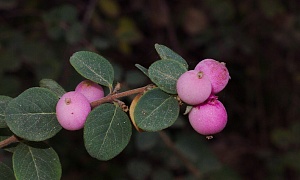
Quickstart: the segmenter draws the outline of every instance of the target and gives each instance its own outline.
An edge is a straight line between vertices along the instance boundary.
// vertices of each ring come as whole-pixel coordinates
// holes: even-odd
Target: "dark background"
[[[228,112],[228,124],[224,131],[209,140],[193,131],[187,121],[186,116],[181,116],[173,126],[165,131],[172,141],[175,149],[180,149],[206,179],[300,179],[300,148],[299,96],[300,84],[299,62],[300,54],[300,4],[298,0],[242,0],[208,0],[204,1],[188,0],[114,0],[64,1],[14,0],[10,1],[0,0],[0,94],[15,97],[27,88],[37,85],[42,78],[51,78],[57,81],[67,90],[73,90],[82,79],[73,69],[69,62],[69,58],[75,51],[86,50],[97,52],[113,63],[116,73],[116,81],[121,82],[123,90],[143,86],[151,82],[133,66],[137,63],[147,67],[159,58],[154,48],[155,43],[166,45],[187,60],[191,70],[201,59],[210,58],[225,62],[229,70],[231,78],[228,85],[219,95],[219,100],[223,102]],[[49,142],[57,152],[61,159],[63,170],[63,179],[195,179],[193,173],[181,162],[173,148],[169,149],[157,133],[134,133],[129,145],[119,156],[108,162],[98,161],[90,157],[84,148],[81,131],[69,132],[63,130]],[[0,160],[9,161],[9,154],[0,152]]]

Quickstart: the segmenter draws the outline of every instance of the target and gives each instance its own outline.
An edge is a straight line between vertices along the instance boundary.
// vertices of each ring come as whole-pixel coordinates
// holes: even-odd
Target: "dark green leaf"
[[[14,174],[11,168],[9,167],[5,164],[1,162],[0,163],[0,179],[5,180],[15,180]]]
[[[149,77],[148,70],[148,69],[138,64],[135,64],[136,67],[141,71],[148,77]]]
[[[172,96],[162,91],[158,88],[156,88],[146,92],[139,100],[135,108],[134,113],[134,118],[136,123],[138,127],[145,131],[158,131],[166,128],[172,125],[176,120],[179,114],[179,105],[177,100]]]
[[[111,159],[116,156],[126,147],[129,142],[132,132],[131,123],[126,113],[119,107],[112,104],[103,104],[94,109],[88,116],[84,128],[84,138],[85,146],[88,152],[91,156],[100,160],[107,160]]]
[[[39,84],[40,84],[40,86],[51,90],[52,91],[59,97],[60,97],[66,93],[66,91],[55,81],[51,79],[42,79]]]
[[[186,61],[179,55],[169,48],[163,45],[157,44],[155,44],[155,48],[161,59],[166,60],[172,60],[176,61],[184,66],[186,70],[188,69],[188,65]]]
[[[5,120],[5,110],[8,104],[12,99],[11,97],[5,96],[0,95],[0,128],[4,128],[7,127]]]
[[[112,65],[103,57],[95,53],[86,51],[80,51],[73,54],[70,59],[70,62],[77,72],[80,74],[84,77],[95,82],[108,87],[111,89],[112,87],[113,82],[114,78],[114,71]]]
[[[177,80],[186,70],[181,64],[176,61],[171,60],[165,61],[167,60],[161,60],[154,62],[149,68],[149,76],[152,81],[160,88],[164,91],[171,94],[177,94],[176,86]]]
[[[45,88],[35,87],[26,90],[17,97],[10,101],[7,107],[5,112],[6,116],[6,122],[11,131],[18,136],[25,139],[32,141],[42,141],[48,139],[52,137],[62,129],[56,118],[56,105],[58,101],[57,95]]]
[[[54,150],[50,147],[44,143],[39,142],[39,143],[24,144],[22,143],[18,146],[17,146],[16,150],[13,155],[13,164],[15,175],[17,179],[21,179],[28,180],[26,179],[47,180],[59,180],[61,177],[61,173],[62,173],[60,161],[58,156]]]

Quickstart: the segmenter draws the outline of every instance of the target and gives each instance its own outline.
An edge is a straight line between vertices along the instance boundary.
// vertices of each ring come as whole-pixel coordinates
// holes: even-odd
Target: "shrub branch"
[[[94,108],[104,103],[111,102],[112,102],[117,99],[123,97],[129,96],[135,94],[142,93],[154,87],[151,83],[150,85],[149,85],[142,87],[126,91],[118,93],[115,92],[104,97],[103,98],[93,102],[91,102],[91,107]]]
[[[7,146],[13,143],[19,142],[19,138],[17,136],[13,135],[8,138],[0,142],[0,149],[2,149],[2,148]]]

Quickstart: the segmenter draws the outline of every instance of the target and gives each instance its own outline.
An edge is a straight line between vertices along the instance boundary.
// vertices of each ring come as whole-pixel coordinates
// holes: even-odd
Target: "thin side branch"
[[[13,135],[8,138],[0,142],[0,149],[9,145],[13,143],[19,142],[19,140],[17,136]]]
[[[158,132],[161,138],[169,149],[175,153],[175,154],[182,162],[186,167],[196,178],[197,179],[201,179],[201,174],[199,170],[184,154],[178,150],[173,142],[167,134],[163,131],[160,131]]]
[[[91,107],[93,108],[100,105],[101,104],[108,102],[112,102],[116,99],[123,97],[124,97],[135,94],[142,93],[146,91],[150,88],[154,86],[152,85],[149,85],[139,88],[126,91],[123,92],[110,94],[99,100],[95,101],[91,103]]]

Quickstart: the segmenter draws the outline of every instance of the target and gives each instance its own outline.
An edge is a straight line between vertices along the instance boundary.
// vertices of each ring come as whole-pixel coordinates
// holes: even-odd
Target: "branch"
[[[142,93],[154,87],[153,85],[149,85],[139,88],[126,91],[125,92],[115,93],[110,94],[103,98],[98,100],[91,103],[91,107],[94,108],[99,105],[107,102],[111,102],[115,100],[116,99],[123,97],[124,97],[135,94]]]
[[[190,172],[191,173],[197,178],[195,179],[199,179],[201,178],[201,174],[199,170],[184,154],[177,149],[175,145],[167,134],[163,131],[160,131],[158,132],[160,136],[168,148],[174,152],[175,154],[182,162]]]
[[[19,138],[17,136],[13,135],[8,138],[0,142],[0,149],[9,145],[13,143],[19,142]]]

